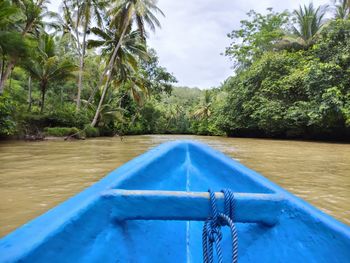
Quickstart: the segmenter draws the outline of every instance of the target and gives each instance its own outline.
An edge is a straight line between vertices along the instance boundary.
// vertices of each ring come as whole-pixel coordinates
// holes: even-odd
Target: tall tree
[[[118,28],[120,31],[120,36],[117,43],[116,43],[103,74],[99,86],[101,86],[104,78],[106,78],[100,100],[99,106],[97,107],[95,115],[92,121],[91,126],[95,126],[103,103],[104,98],[112,77],[113,69],[118,52],[119,49],[122,44],[124,37],[127,32],[132,26],[133,22],[135,22],[139,30],[144,41],[146,36],[145,29],[145,23],[152,29],[150,30],[155,30],[156,26],[160,27],[160,24],[154,13],[159,13],[163,14],[161,10],[156,6],[157,0],[117,0],[114,5],[109,12],[112,18],[110,22],[110,26]]]
[[[110,84],[119,85],[124,85],[129,88],[134,99],[139,103],[141,99],[140,92],[147,93],[147,82],[138,74],[139,62],[141,60],[148,60],[148,55],[147,50],[141,36],[140,31],[136,30],[124,34],[124,38],[115,58],[113,66],[110,73]],[[102,30],[98,28],[92,28],[91,30],[95,35],[99,37],[99,40],[88,40],[88,47],[100,47],[102,56],[108,57],[108,62],[113,58],[109,57],[111,53],[113,54],[116,48],[115,44],[118,43],[120,38],[119,31],[115,29],[110,30],[108,29]],[[99,99],[99,105],[103,105],[104,101],[101,97],[109,89],[102,89]],[[97,116],[95,126],[99,117]]]
[[[211,99],[210,95],[211,95],[209,90],[205,90],[204,95],[204,99],[200,106],[197,108],[193,114],[193,118],[194,117],[198,119],[203,119],[207,120],[211,115],[211,105],[212,107]]]
[[[69,0],[64,0],[63,3],[64,18],[67,30],[70,30],[74,40],[76,49],[79,59],[79,66],[78,83],[77,98],[76,102],[77,106],[77,110],[79,110],[81,105],[81,95],[83,83],[84,62],[86,54],[87,35],[90,31],[89,28],[92,22],[96,22],[97,26],[101,28],[103,27],[103,22],[105,14],[105,9],[107,5],[107,1],[101,0],[75,0],[67,1]]]

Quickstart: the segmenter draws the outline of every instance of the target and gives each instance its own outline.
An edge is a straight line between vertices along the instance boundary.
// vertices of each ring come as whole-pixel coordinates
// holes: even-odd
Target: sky
[[[240,20],[245,19],[248,11],[252,9],[258,12],[265,13],[267,8],[271,7],[276,11],[292,10],[296,8],[301,4],[308,4],[311,0],[197,0],[158,0],[158,7],[164,12],[165,17],[158,16],[162,25],[162,29],[157,29],[155,33],[150,32],[149,37],[148,44],[157,51],[161,65],[167,68],[178,80],[177,86],[198,87],[202,89],[219,86],[226,78],[233,74],[232,63],[227,57],[220,55],[231,42],[226,35],[234,29],[238,29],[240,24]],[[318,5],[329,4],[331,0],[313,0],[314,5]],[[52,1],[53,8],[57,9],[57,1]]]

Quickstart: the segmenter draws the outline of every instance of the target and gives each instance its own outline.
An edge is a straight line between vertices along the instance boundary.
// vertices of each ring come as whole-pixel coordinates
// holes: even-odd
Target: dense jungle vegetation
[[[232,60],[232,75],[221,86],[205,90],[185,87],[176,87],[176,77],[160,64],[155,50],[147,45],[147,30],[161,30],[157,17],[164,15],[154,0],[62,0],[60,15],[47,9],[49,4],[44,0],[0,0],[0,137],[26,137],[40,138],[44,135],[85,137],[133,134],[174,133],[260,137],[330,139],[349,139],[350,133],[350,1],[344,0],[333,2],[328,6],[316,7],[311,4],[292,10],[279,13],[269,8],[263,15],[252,10],[248,12],[246,20],[241,21],[240,27],[227,34],[232,43],[223,53]]]

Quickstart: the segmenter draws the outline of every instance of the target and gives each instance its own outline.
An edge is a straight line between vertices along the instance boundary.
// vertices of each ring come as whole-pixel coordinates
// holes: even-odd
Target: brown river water
[[[350,144],[296,141],[194,136],[171,135],[125,136],[122,142],[119,138],[104,138],[90,139],[83,141],[44,141],[40,142],[6,141],[0,142],[0,237],[5,235],[16,228],[39,215],[94,183],[119,166],[156,145],[173,139],[188,139],[199,140],[228,155],[260,173],[281,186],[343,222],[350,225]]]

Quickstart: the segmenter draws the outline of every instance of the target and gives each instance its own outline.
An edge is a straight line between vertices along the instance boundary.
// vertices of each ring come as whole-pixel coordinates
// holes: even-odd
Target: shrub
[[[84,112],[74,112],[70,110],[59,110],[42,114],[32,113],[23,114],[22,118],[24,125],[28,126],[33,127],[40,130],[46,127],[77,127],[81,129],[83,128],[85,124],[89,122],[89,119]]]
[[[116,130],[113,123],[108,124],[110,125],[104,125],[106,126],[99,127],[99,132],[100,136],[105,136],[109,137],[110,136],[114,136],[116,134]]]
[[[84,130],[86,137],[99,137],[100,135],[99,129],[91,126],[92,125],[86,125],[84,129]]]
[[[79,137],[79,129],[75,127],[67,128],[69,127],[48,127],[44,129],[46,137],[47,136],[55,136],[59,137],[70,136],[76,134],[77,134],[76,138]]]
[[[10,100],[8,96],[4,95],[0,97],[0,137],[4,136],[10,136],[15,134],[16,130],[16,123],[13,117],[13,112],[15,111],[15,107],[14,103]]]

